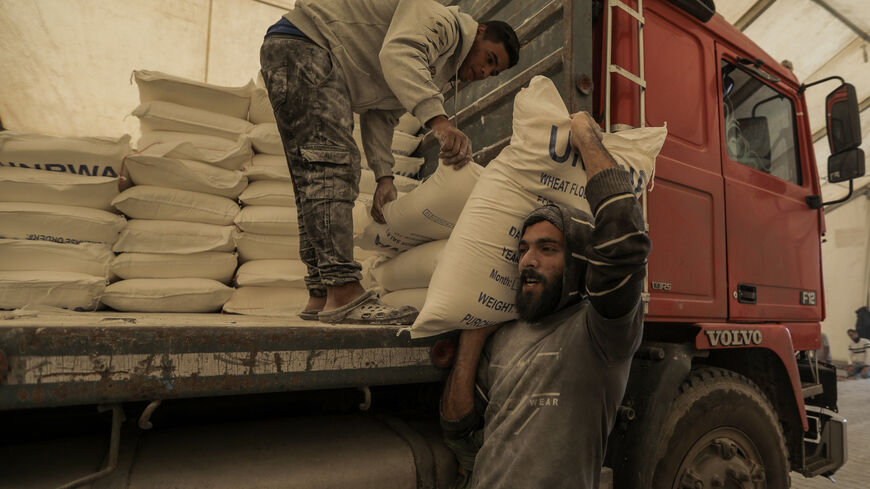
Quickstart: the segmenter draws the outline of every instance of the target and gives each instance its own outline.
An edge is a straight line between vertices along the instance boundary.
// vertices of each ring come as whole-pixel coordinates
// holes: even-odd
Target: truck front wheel
[[[662,427],[661,438],[664,449],[653,478],[653,489],[748,489],[786,489],[790,486],[789,471],[785,441],[777,416],[763,392],[750,380],[732,371],[711,367],[694,368],[681,386]]]

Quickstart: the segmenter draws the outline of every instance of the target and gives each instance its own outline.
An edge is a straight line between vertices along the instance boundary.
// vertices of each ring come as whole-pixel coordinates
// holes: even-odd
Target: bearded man
[[[457,455],[462,474],[454,487],[495,488],[576,488],[597,489],[606,443],[626,387],[631,360],[641,341],[643,320],[642,289],[651,242],[645,232],[641,208],[632,190],[629,173],[619,168],[602,144],[599,127],[586,112],[573,115],[571,143],[587,165],[587,197],[594,215],[560,205],[548,205],[532,211],[523,224],[519,246],[520,287],[516,301],[520,319],[499,326],[463,331],[456,360],[442,398],[441,417],[447,443]]]

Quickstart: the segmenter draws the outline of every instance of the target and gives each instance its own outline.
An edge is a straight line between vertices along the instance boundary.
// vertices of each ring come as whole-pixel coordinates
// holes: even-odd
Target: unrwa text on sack
[[[3,166],[50,171],[64,173],[71,173],[79,175],[90,176],[119,177],[111,166],[106,166],[102,167],[98,165],[91,166],[83,164],[76,166],[72,164],[47,163],[43,165],[38,163],[34,164],[30,164],[10,162],[0,162],[0,167],[5,167]]]

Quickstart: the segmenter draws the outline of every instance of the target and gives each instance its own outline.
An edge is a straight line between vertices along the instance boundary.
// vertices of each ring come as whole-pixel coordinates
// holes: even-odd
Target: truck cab
[[[523,60],[498,87],[471,87],[459,92],[455,119],[480,149],[476,155],[483,164],[508,143],[511,94],[537,73],[552,77],[571,111],[588,110],[606,131],[667,125],[668,136],[656,163],[655,178],[643,197],[653,250],[648,265],[644,343],[636,356],[619,419],[609,441],[606,466],[612,468],[615,487],[751,487],[787,487],[790,470],[807,476],[830,475],[845,462],[845,420],[836,414],[836,376],[833,367],[819,363],[812,352],[820,346],[820,323],[825,314],[820,245],[824,232],[823,204],[804,91],[812,89],[721,17],[710,0],[631,0],[602,2],[541,2],[515,12],[482,2],[466,2],[469,8],[518,25]],[[864,173],[857,132],[857,102],[842,79],[828,97],[828,112],[841,99],[839,121],[828,120],[828,133],[849,133],[849,141],[832,148],[829,177],[841,182]]]

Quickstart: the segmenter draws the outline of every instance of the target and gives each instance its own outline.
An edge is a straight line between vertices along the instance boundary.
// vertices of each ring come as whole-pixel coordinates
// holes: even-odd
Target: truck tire
[[[662,426],[661,437],[663,450],[655,471],[652,487],[656,489],[713,489],[717,488],[788,489],[790,485],[789,466],[784,436],[776,414],[763,392],[752,381],[732,371],[713,367],[700,367],[692,370],[682,385]]]

